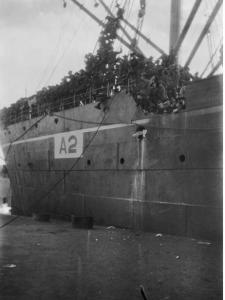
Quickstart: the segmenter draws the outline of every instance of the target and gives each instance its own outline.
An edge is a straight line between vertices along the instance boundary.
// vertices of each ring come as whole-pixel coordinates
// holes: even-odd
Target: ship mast
[[[174,47],[179,37],[180,29],[180,20],[181,4],[181,0],[171,0],[170,21],[170,29],[169,48],[169,52],[172,53],[173,53]]]

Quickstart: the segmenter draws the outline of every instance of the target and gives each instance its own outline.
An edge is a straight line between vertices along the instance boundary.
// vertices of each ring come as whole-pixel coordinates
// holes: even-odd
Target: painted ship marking
[[[32,142],[43,140],[47,139],[60,137],[64,134],[70,134],[70,136],[80,134],[92,132],[94,132],[98,130],[100,131],[105,130],[119,128],[130,126],[134,126],[134,125],[139,123],[135,121],[135,124],[124,124],[120,123],[111,125],[105,125],[100,127],[94,127],[76,130],[72,131],[68,131],[63,133],[59,133],[50,135],[46,135],[38,137],[21,140],[15,142],[3,144],[2,147],[7,147],[10,145],[15,145],[23,143]],[[139,122],[143,124],[144,120],[139,120],[142,122]],[[146,122],[147,118],[145,121]]]
[[[81,156],[83,152],[83,134],[82,132],[78,132],[74,133],[75,132],[68,132],[64,133],[58,134],[54,136],[54,157],[55,159],[68,158],[77,158]]]

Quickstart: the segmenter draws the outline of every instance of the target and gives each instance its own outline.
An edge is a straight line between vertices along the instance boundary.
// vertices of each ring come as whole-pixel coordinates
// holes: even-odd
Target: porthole
[[[120,160],[120,164],[124,164],[125,161],[124,158],[121,158]]]
[[[28,167],[32,168],[33,167],[33,163],[32,162],[28,162],[27,166],[28,164]]]
[[[181,154],[179,157],[180,162],[184,162],[185,160],[186,159],[184,154]]]

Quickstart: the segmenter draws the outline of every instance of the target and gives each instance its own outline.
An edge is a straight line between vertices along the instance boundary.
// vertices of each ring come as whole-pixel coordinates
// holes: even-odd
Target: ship
[[[207,78],[191,81],[185,88],[185,106],[179,112],[169,113],[154,113],[143,110],[137,104],[132,93],[130,85],[122,86],[121,90],[113,93],[96,107],[96,101],[78,106],[68,105],[68,101],[60,104],[60,109],[49,111],[45,109],[42,113],[31,115],[1,128],[0,137],[12,190],[11,204],[13,213],[30,216],[35,213],[57,216],[81,216],[92,217],[97,225],[111,226],[192,237],[218,240],[222,238],[222,134],[223,76],[211,74]],[[196,1],[185,26],[187,30],[201,1]],[[186,34],[184,30],[180,35],[176,28],[172,31],[174,39],[182,40]],[[87,12],[86,8],[77,1],[72,1]],[[211,23],[216,13],[214,8],[208,27]],[[217,1],[217,12],[223,1]],[[179,1],[172,1],[173,9]]]

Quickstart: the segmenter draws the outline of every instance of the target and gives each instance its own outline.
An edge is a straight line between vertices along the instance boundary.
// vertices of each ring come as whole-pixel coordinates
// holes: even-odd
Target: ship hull
[[[124,93],[116,95],[110,102],[105,112],[97,110],[94,104],[62,111],[54,115],[47,116],[16,142],[9,144],[35,123],[37,118],[12,125],[6,130],[1,130],[1,139],[4,151],[7,156],[7,166],[12,188],[12,208],[19,214],[31,215],[33,213],[49,213],[56,216],[92,216],[96,224],[116,226],[172,234],[210,239],[221,239],[222,233],[222,77],[217,76],[194,83],[187,89],[187,109],[177,114],[145,115],[138,109],[132,97]],[[61,155],[57,156],[56,149],[57,140],[71,135],[81,137],[82,141],[81,157],[68,157],[65,143],[58,147]],[[84,119],[85,123],[77,122]]]

